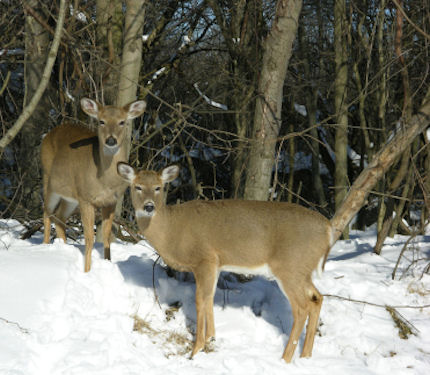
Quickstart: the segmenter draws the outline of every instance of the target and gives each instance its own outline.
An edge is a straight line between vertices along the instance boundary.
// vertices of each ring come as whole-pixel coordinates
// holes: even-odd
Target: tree
[[[258,87],[258,95],[255,108],[253,127],[253,133],[250,148],[244,196],[244,199],[267,200],[272,177],[272,173],[275,160],[275,148],[281,124],[281,114],[284,82],[288,65],[292,52],[293,44],[296,34],[302,4],[301,0],[281,0],[277,2],[276,11],[270,31],[263,44],[264,51],[261,72]]]
[[[348,63],[348,49],[346,36],[348,32],[348,27],[346,17],[346,0],[334,0],[334,36],[335,68],[334,97],[336,125],[335,146],[335,156],[336,160],[335,167],[335,174],[334,178],[335,182],[335,209],[338,210],[346,194],[348,187],[348,167],[347,158],[348,136],[348,106],[347,99]],[[348,239],[348,232],[347,227],[343,235]]]
[[[101,99],[108,104],[114,103],[117,97],[120,72],[119,68],[123,37],[123,25],[124,21],[123,2],[115,0],[96,0],[96,44],[97,52],[96,59],[97,63],[95,67],[94,77],[102,97]]]
[[[142,39],[144,20],[144,1],[140,0],[126,0],[126,8],[124,40],[121,61],[121,65],[119,71],[119,82],[118,93],[116,99],[117,106],[123,106],[136,100],[138,90],[140,70],[142,59]],[[131,146],[132,123],[127,124],[127,158],[129,157]],[[122,209],[123,196],[119,198],[116,210],[116,215],[120,216]]]
[[[39,180],[33,176],[38,172],[35,161],[37,159],[36,152],[37,148],[35,145],[37,141],[36,137],[32,133],[39,123],[44,121],[47,117],[46,106],[42,105],[37,107],[49,83],[50,78],[53,66],[55,62],[63,28],[66,10],[66,0],[61,0],[54,37],[51,48],[47,57],[45,65],[33,60],[26,65],[27,76],[30,88],[26,92],[25,108],[15,123],[2,138],[0,141],[0,154],[2,155],[5,148],[16,136],[20,130],[24,129],[22,136],[21,146],[25,148],[22,153],[29,162],[29,168],[25,172],[28,176],[23,180],[24,188],[24,193],[32,197],[26,201],[30,204],[29,208],[32,210],[39,206],[36,181]],[[27,18],[26,22],[27,30],[26,45],[30,51],[26,59],[41,59],[40,53],[46,46],[46,34],[37,26]],[[35,133],[40,135],[40,130]],[[32,41],[36,45],[31,45]],[[27,124],[27,129],[23,126]],[[18,212],[19,216],[23,215]]]
[[[409,112],[415,114],[428,89],[429,41],[426,21],[430,10],[424,3],[410,0],[371,2],[347,1],[341,42],[348,47],[345,91],[336,96],[334,80],[345,64],[336,66],[336,45],[333,1],[308,0],[299,15],[291,10],[295,2],[267,0],[180,1],[136,2],[141,9],[133,15],[130,1],[90,0],[69,2],[57,57],[48,81],[47,104],[41,103],[35,108],[42,116],[7,145],[0,161],[0,210],[5,217],[31,218],[24,207],[37,206],[40,187],[37,156],[24,156],[22,144],[33,142],[32,149],[37,152],[40,135],[65,119],[92,127],[81,114],[78,103],[82,96],[97,98],[107,104],[121,104],[139,97],[148,101],[147,112],[142,120],[130,125],[132,137],[130,162],[135,166],[158,169],[173,162],[181,165],[181,182],[172,191],[169,200],[209,199],[247,196],[253,199],[292,200],[332,216],[336,209],[335,193],[354,182],[383,146],[410,118],[404,115],[405,87],[409,86]],[[382,229],[384,216],[396,211],[398,226],[394,220],[387,233],[414,231],[414,225],[423,226],[428,216],[428,138],[426,134],[417,137],[405,155],[396,159],[367,197],[368,202],[360,212],[360,229],[379,220]],[[12,129],[24,105],[24,88],[30,93],[30,75],[22,70],[24,52],[30,58],[32,51],[25,47],[25,22],[24,7],[15,7],[12,2],[2,1],[0,5],[0,119],[3,135]],[[58,13],[58,2],[34,1],[26,13],[48,39],[52,41]],[[343,176],[349,178],[345,183],[336,178],[336,131],[341,123],[338,114],[347,114],[347,138],[341,145],[349,145]],[[24,170],[33,165],[30,183],[23,183],[23,176],[31,176]],[[404,22],[400,29],[397,25],[400,14]],[[295,41],[297,25],[301,28]],[[402,29],[401,39],[395,34]],[[33,217],[39,217],[35,208]]]
[[[22,179],[23,192],[26,202],[26,207],[21,209],[26,210],[30,217],[34,218],[38,216],[40,205],[39,193],[37,188],[39,172],[38,161],[38,147],[43,131],[39,125],[41,123],[50,122],[49,110],[51,105],[51,101],[55,101],[49,79],[47,89],[40,99],[32,114],[22,129],[19,139],[20,145],[18,158],[29,161],[23,170]],[[40,23],[41,19],[48,19],[46,9],[40,4],[38,0],[32,0],[28,2],[24,2],[25,20],[25,51],[24,78],[26,83],[25,87],[24,106],[28,106],[35,94],[39,86],[45,67],[49,49],[50,37],[48,30]],[[24,217],[28,215],[23,212],[20,214]]]

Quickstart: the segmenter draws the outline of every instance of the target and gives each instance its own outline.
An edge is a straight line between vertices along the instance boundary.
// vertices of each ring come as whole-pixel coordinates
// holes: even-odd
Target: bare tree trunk
[[[363,205],[370,191],[377,182],[384,174],[396,159],[424,129],[430,125],[430,89],[429,89],[421,107],[417,114],[412,117],[404,126],[404,128],[399,132],[376,154],[374,158],[368,166],[358,177],[355,181],[341,205],[337,210],[331,222],[336,232],[335,239],[337,240],[350,221]]]
[[[281,124],[281,115],[283,91],[283,87],[288,65],[292,52],[292,47],[297,31],[299,16],[302,6],[302,0],[278,0],[275,17],[269,34],[263,44],[264,48],[263,63],[259,80],[258,93],[254,117],[254,123],[253,138],[251,142],[250,154],[244,193],[244,199],[268,200],[275,157],[275,147]]]
[[[293,201],[294,185],[294,181],[295,159],[295,137],[291,137],[288,141],[288,158],[289,164],[288,162],[289,168],[288,185],[287,199],[288,203]],[[292,122],[289,125],[289,129],[292,133],[294,131]],[[275,186],[272,188],[275,189]]]
[[[108,104],[114,103],[117,94],[119,77],[120,56],[123,34],[122,28],[124,15],[123,14],[123,2],[115,0],[96,0],[96,18],[97,22],[96,35],[96,41],[99,52],[98,56],[99,60],[95,70],[96,74],[95,80],[102,94],[100,100]]]
[[[118,106],[122,106],[136,100],[140,71],[142,60],[142,38],[145,12],[144,11],[145,1],[139,0],[126,0],[126,11],[123,50],[122,55],[120,71],[119,88],[116,102]],[[127,157],[128,159],[131,149],[132,122],[127,125]],[[123,198],[121,196],[117,203],[116,210],[116,216],[121,215]]]
[[[126,14],[125,21],[124,42],[121,62],[118,94],[116,100],[117,105],[122,106],[136,100],[139,77],[142,59],[142,38],[144,19],[145,14],[144,9],[145,2],[141,0],[126,0]],[[130,152],[131,126],[128,126],[129,131],[127,135],[129,143],[127,154]]]
[[[257,87],[262,55],[259,38],[262,32],[263,9],[261,0],[237,0],[231,3],[231,13],[228,18],[221,2],[214,0],[209,0],[208,3],[215,15],[220,28],[230,56],[229,66],[231,77],[231,107],[235,112],[232,117],[237,137],[237,142],[231,164],[232,170],[232,178],[231,185],[233,198],[243,198],[247,166],[247,154],[246,140],[250,135],[250,124],[252,123],[253,101]]]
[[[401,157],[400,166],[391,183],[388,192],[388,198],[389,204],[385,205],[384,197],[381,198],[381,210],[380,214],[384,213],[384,223],[380,232],[378,229],[378,240],[373,251],[379,255],[383,244],[387,235],[392,235],[393,231],[397,229],[403,213],[399,211],[404,209],[404,201],[399,202],[394,211],[394,202],[389,202],[395,199],[390,197],[398,188],[405,177],[409,172],[410,156],[410,151],[406,149]],[[402,68],[401,72],[403,91],[402,122],[407,122],[411,116],[412,106],[410,89],[408,72],[404,56],[402,52],[403,26],[403,16],[401,12],[397,10],[396,15],[396,31],[394,43],[395,47],[395,53]],[[407,182],[401,196],[408,193],[409,182]],[[392,218],[393,213],[397,215],[393,221]],[[388,223],[387,222],[391,224],[387,231]],[[399,5],[402,6],[402,0]],[[413,183],[412,179],[409,183]]]
[[[378,140],[383,139],[385,142],[386,136],[386,116],[387,92],[387,82],[386,61],[384,53],[384,38],[385,12],[386,0],[381,0],[377,20],[377,39],[378,61],[378,67],[381,73],[381,76],[376,94],[378,105],[378,123],[380,131],[379,133]],[[383,229],[383,224],[386,208],[384,198],[383,196],[379,198],[379,203],[377,225],[377,230],[379,234]],[[378,185],[378,191],[384,191],[385,182],[383,178]],[[379,141],[378,144],[383,143]]]
[[[17,155],[17,161],[22,167],[22,181],[20,181],[22,188],[23,201],[26,213],[22,212],[18,207],[17,215],[22,218],[29,214],[31,218],[40,217],[41,212],[40,189],[40,176],[38,164],[39,156],[38,158],[40,140],[43,133],[47,131],[49,123],[49,111],[51,107],[51,99],[49,87],[40,99],[31,116],[26,122],[26,126],[22,130],[19,139],[19,147]],[[32,0],[23,5],[26,13],[25,20],[25,53],[24,76],[25,84],[24,107],[27,106],[34,95],[39,85],[44,70],[49,49],[49,44],[50,40],[48,31],[34,18],[34,13],[44,18],[43,10],[38,0]]]
[[[334,85],[334,96],[336,119],[335,152],[336,157],[335,172],[335,210],[339,208],[347,192],[348,188],[347,148],[348,144],[348,117],[347,94],[348,68],[348,61],[347,40],[346,36],[347,30],[346,7],[345,0],[335,0],[334,7],[334,43],[335,55],[336,75]],[[344,237],[348,239],[349,233],[348,229],[346,226],[344,232]]]

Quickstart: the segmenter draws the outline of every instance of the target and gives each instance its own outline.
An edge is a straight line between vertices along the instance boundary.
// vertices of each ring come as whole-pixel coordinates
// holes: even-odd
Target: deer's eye
[[[120,121],[119,124],[120,126],[124,126],[125,122],[124,120]]]
[[[155,192],[160,192],[161,191],[161,187],[157,186],[156,188],[155,186]]]
[[[140,186],[135,186],[135,189],[137,192],[141,192],[142,191],[142,187]]]
[[[99,121],[101,122],[99,122],[101,126],[104,126],[105,125],[105,121],[101,120]]]

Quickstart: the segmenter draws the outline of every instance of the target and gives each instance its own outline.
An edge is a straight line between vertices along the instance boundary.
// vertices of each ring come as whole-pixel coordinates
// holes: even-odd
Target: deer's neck
[[[138,223],[140,231],[163,259],[166,264],[175,269],[181,271],[190,271],[191,269],[187,267],[187,260],[176,253],[177,245],[175,233],[178,233],[178,225],[181,226],[182,220],[177,220],[177,216],[173,206],[164,206],[163,209],[159,210],[150,218],[141,217]]]
[[[120,178],[117,173],[117,162],[123,162],[127,161],[126,148],[123,142],[120,146],[118,151],[115,155],[111,155],[105,152],[104,147],[101,143],[99,143],[98,156],[96,161],[98,172],[98,177],[102,179],[112,179],[112,178],[116,180]]]
[[[152,245],[158,250],[164,246],[167,237],[169,232],[171,218],[170,211],[169,207],[165,206],[158,209],[155,214],[151,217],[144,217],[146,216],[138,217],[137,220],[139,230]]]

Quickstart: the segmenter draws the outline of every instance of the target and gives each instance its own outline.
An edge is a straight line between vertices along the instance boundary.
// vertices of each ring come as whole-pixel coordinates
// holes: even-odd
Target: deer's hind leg
[[[77,201],[67,199],[61,199],[57,209],[56,208],[55,214],[53,217],[53,221],[55,222],[57,237],[63,239],[64,242],[66,242],[66,221],[75,210],[78,204]]]
[[[293,319],[293,324],[289,338],[282,357],[287,363],[291,362],[293,356],[306,322],[309,319],[306,331],[304,346],[300,357],[307,357],[311,356],[314,339],[318,323],[319,315],[322,302],[322,297],[318,291],[314,286],[311,279],[297,274],[284,272],[274,272],[276,279],[281,290],[290,303],[292,309]]]
[[[312,351],[315,337],[318,326],[320,312],[323,300],[322,296],[312,283],[309,289],[309,297],[308,308],[309,314],[308,323],[306,329],[306,334],[303,348],[302,352],[301,357],[309,357],[312,355]]]
[[[50,241],[51,222],[51,218],[61,199],[59,195],[50,192],[48,188],[48,182],[44,175],[44,182],[43,191],[44,199],[43,210],[44,232],[44,238],[43,243],[49,243]]]

